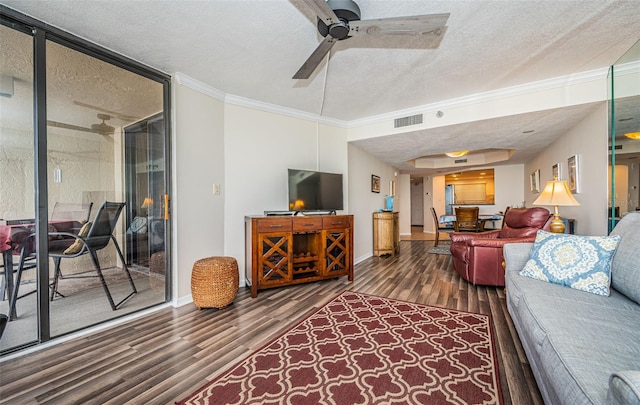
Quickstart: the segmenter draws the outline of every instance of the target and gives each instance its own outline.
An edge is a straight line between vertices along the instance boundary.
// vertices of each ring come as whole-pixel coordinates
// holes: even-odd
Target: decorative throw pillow
[[[79,253],[84,245],[83,241],[76,239],[74,243],[66,249],[64,250],[63,254],[71,255]],[[91,222],[86,222],[81,228],[79,232],[78,231],[78,236],[84,238],[87,236],[92,224]]]
[[[537,234],[529,259],[520,274],[531,278],[553,283],[604,296],[608,296],[611,276],[611,262],[620,239],[619,235],[605,236],[583,236],[564,234],[557,234],[540,230]]]
[[[147,224],[148,222],[146,217],[135,217],[131,223],[127,233],[134,234],[146,234],[147,232]]]

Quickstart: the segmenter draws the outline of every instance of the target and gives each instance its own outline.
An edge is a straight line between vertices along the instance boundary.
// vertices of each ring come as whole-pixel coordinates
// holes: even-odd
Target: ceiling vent
[[[407,126],[422,124],[423,122],[423,114],[416,114],[418,115],[409,116],[395,119],[394,122],[394,128],[406,127]]]
[[[467,163],[467,159],[457,159],[453,162],[457,164],[460,163]]]

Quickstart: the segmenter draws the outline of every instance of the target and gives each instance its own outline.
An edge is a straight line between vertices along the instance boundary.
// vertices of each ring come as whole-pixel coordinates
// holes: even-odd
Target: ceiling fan
[[[386,18],[367,20],[360,20],[361,12],[357,4],[352,0],[304,0],[304,3],[316,13],[318,19],[317,26],[319,33],[325,38],[292,78],[295,79],[308,79],[315,69],[337,41],[346,39],[355,36],[368,35],[372,36],[381,35],[401,35],[420,36],[424,35],[441,36],[446,32],[446,23],[449,17],[450,13]]]
[[[109,125],[104,122],[111,119],[111,115],[99,113],[97,116],[98,119],[102,120],[102,123],[92,124],[90,128],[59,122],[57,121],[47,120],[47,125],[49,126],[61,128],[78,131],[94,133],[99,134],[105,136],[113,135],[115,128]]]

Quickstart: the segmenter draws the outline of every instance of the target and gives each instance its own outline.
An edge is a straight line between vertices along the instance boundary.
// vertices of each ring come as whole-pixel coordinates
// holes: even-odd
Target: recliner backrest
[[[550,225],[551,214],[546,208],[540,207],[534,207],[530,208],[511,208],[506,212],[504,220],[504,225],[499,234],[498,238],[515,238],[535,236],[538,230],[543,229],[548,229]]]

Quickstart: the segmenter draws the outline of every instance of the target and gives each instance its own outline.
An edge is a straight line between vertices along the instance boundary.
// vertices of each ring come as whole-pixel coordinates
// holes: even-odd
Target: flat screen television
[[[331,173],[305,170],[288,169],[288,179],[289,211],[322,211],[343,210],[343,183],[342,174]]]

